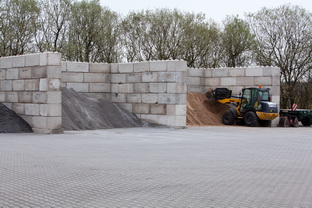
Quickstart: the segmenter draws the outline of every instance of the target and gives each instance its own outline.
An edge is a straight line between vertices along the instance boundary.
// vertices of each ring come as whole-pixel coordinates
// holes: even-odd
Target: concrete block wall
[[[111,65],[104,63],[94,63],[72,62],[61,62],[62,74],[61,79],[63,87],[71,88],[80,93],[93,95],[98,98],[102,98],[110,101],[111,93],[111,86],[110,82],[111,76],[110,74],[111,70]]]
[[[186,77],[187,66],[185,61],[173,60],[171,61],[157,61],[132,63],[114,64],[111,65],[111,101],[128,110],[134,113],[141,119],[149,122],[167,125],[177,127],[186,127],[186,96],[187,92]]]
[[[33,54],[10,57],[4,57],[0,58],[0,102],[4,103],[9,108],[13,110],[25,120],[29,123],[35,133],[56,133],[61,131],[62,118],[61,117],[61,93],[60,89],[61,83],[61,53],[41,53],[39,54]]]

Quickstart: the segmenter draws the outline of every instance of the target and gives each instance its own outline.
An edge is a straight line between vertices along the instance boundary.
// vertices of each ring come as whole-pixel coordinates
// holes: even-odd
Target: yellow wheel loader
[[[271,121],[276,118],[279,114],[276,103],[271,102],[271,96],[270,98],[269,88],[262,88],[260,85],[258,88],[254,87],[248,88],[243,88],[239,96],[236,97],[231,95],[232,91],[226,88],[216,88],[215,90],[211,90],[206,93],[207,98],[212,100],[216,100],[221,103],[229,104],[230,108],[224,112],[222,118],[222,122],[226,125],[232,125],[236,122],[238,124],[243,124],[247,126],[261,126],[266,127],[271,126]]]

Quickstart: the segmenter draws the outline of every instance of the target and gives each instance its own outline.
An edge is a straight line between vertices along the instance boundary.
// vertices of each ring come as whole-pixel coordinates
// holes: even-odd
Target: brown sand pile
[[[222,115],[225,110],[230,109],[228,108],[230,107],[225,104],[220,103],[216,101],[208,100],[206,96],[204,94],[193,92],[191,92],[187,94],[187,126],[195,126],[216,125],[223,125],[222,120]]]
[[[4,104],[0,103],[0,133],[28,133],[33,132],[31,127],[30,126],[24,119],[19,116],[13,111],[6,107]]]
[[[85,95],[80,94],[73,90],[72,89],[62,88],[62,125],[64,130],[82,130],[105,129],[116,128],[137,127],[142,126],[143,122],[134,114],[127,111],[121,108],[114,104],[103,99],[97,99],[93,97]]]

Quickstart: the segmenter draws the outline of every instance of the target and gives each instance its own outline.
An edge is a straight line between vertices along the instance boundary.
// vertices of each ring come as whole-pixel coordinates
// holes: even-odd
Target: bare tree
[[[264,8],[257,13],[249,15],[249,22],[256,37],[258,43],[257,48],[255,51],[257,62],[262,65],[275,65],[281,68],[281,81],[283,83],[284,88],[280,88],[282,92],[281,107],[286,108],[291,106],[291,104],[295,102],[297,96],[301,96],[295,91],[297,83],[301,80],[312,67],[312,18],[311,13],[298,6],[285,5],[274,9],[268,9]]]

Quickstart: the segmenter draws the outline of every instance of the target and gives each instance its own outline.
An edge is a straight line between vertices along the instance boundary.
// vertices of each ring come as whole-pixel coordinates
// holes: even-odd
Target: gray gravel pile
[[[62,88],[62,121],[64,130],[82,130],[105,129],[115,128],[138,127],[143,126],[143,122],[134,114],[123,109],[114,104],[103,99],[98,99],[93,97],[78,93],[72,89]]]
[[[30,126],[24,119],[19,116],[13,111],[8,108],[2,103],[0,103],[0,133],[28,133],[33,132],[31,127]]]

